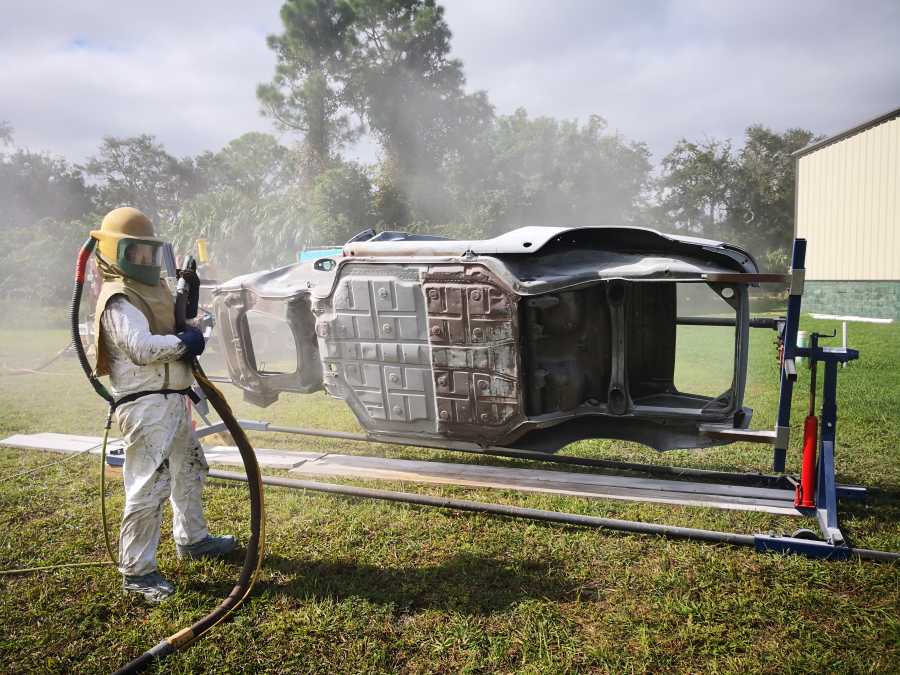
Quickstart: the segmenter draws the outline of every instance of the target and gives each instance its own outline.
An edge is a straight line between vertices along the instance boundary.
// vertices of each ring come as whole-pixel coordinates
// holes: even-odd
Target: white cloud
[[[658,159],[680,137],[740,137],[745,126],[758,121],[778,129],[797,125],[828,134],[900,105],[900,4],[893,0],[861,3],[759,0],[751,3],[692,0],[636,3],[583,0],[446,0],[446,17],[452,29],[454,54],[463,59],[470,88],[487,90],[499,113],[508,113],[521,106],[533,113],[569,118],[597,113],[628,138],[647,141]],[[271,78],[275,62],[264,37],[280,28],[278,0],[255,3],[224,1],[129,3],[88,0],[77,3],[28,2],[5,8],[0,31],[0,117],[14,124],[16,143],[81,160],[95,152],[103,136],[153,133],[176,155],[217,148],[244,131],[273,129],[258,113],[255,85]],[[375,145],[368,140],[349,153],[367,160],[375,157]]]
[[[758,121],[778,129],[800,126],[828,134],[900,105],[900,4],[893,1],[860,3],[758,0],[753,3],[705,1],[623,3],[564,0],[555,3],[500,1],[447,0],[446,18],[454,32],[454,53],[465,62],[470,87],[488,91],[500,114],[524,105],[530,113],[572,118],[598,114],[629,138],[647,141],[658,160],[678,138],[712,136],[740,139],[745,127]]]
[[[271,79],[275,58],[265,44],[265,35],[278,29],[278,2],[266,6],[243,3],[188,3],[188,10],[174,3],[157,4],[150,8],[129,8],[119,4],[93,2],[74,11],[72,6],[20,8],[0,37],[0,61],[13,66],[0,69],[0,117],[13,123],[17,145],[59,153],[80,161],[94,152],[104,135],[154,134],[175,154],[192,154],[221,145],[245,131],[272,128],[259,114],[255,94],[256,84]]]

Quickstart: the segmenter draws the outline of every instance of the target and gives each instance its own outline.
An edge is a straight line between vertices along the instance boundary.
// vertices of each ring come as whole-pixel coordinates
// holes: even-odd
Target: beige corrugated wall
[[[808,239],[807,280],[900,280],[900,117],[889,121],[801,157],[798,162],[797,219],[796,226],[797,236]]]

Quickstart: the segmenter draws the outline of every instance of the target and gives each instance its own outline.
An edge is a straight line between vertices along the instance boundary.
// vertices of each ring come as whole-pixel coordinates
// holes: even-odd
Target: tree
[[[8,242],[17,242],[0,249],[0,296],[5,300],[24,301],[31,316],[36,313],[40,305],[58,307],[72,289],[71,274],[73,259],[95,221],[90,215],[93,208],[93,189],[87,186],[80,170],[62,158],[45,153],[36,153],[21,149],[0,153],[0,230]],[[12,144],[12,128],[6,123],[0,121],[0,147]]]
[[[86,185],[81,171],[61,158],[42,153],[35,153],[20,149],[11,153],[0,155],[0,229],[27,228],[46,218],[58,221],[79,219],[92,210],[94,191]]]
[[[501,117],[477,139],[478,154],[473,161],[459,163],[449,172],[456,211],[466,229],[479,228],[486,234],[497,234],[520,225],[634,225],[643,207],[650,179],[649,151],[643,144],[630,142],[617,135],[607,133],[605,120],[593,115],[583,124],[576,120],[562,121],[547,117],[530,118],[523,108],[510,115]]]
[[[450,31],[443,17],[443,9],[432,0],[287,0],[280,12],[285,33],[269,37],[269,44],[279,59],[273,80],[256,91],[264,113],[274,118],[280,128],[302,132],[305,184],[311,190],[317,176],[331,167],[337,150],[360,134],[363,126],[351,124],[351,114],[367,125],[385,149],[385,159],[378,174],[380,185],[376,193],[387,208],[379,209],[390,227],[406,227],[412,217],[434,222],[446,217],[448,203],[443,172],[448,157],[470,154],[468,144],[491,119],[492,111],[483,92],[465,94],[461,62],[449,58]]]
[[[373,185],[373,211],[376,224],[383,228],[408,230],[412,220],[409,200],[406,194],[400,187],[396,170],[388,159],[383,159],[376,170],[375,179]]]
[[[464,90],[465,80],[461,61],[449,58],[451,33],[443,15],[443,8],[431,0],[350,0],[355,13],[353,48],[348,59],[345,98],[378,138],[386,152],[383,174],[393,190],[405,190],[413,196],[413,207],[432,219],[428,206],[441,191],[441,169],[448,157],[454,154],[468,155],[469,144],[491,122],[492,110],[483,91],[467,95]]]
[[[156,142],[153,136],[146,134],[129,138],[105,137],[97,156],[90,158],[83,168],[86,174],[99,178],[98,195],[98,204],[103,211],[123,205],[131,205],[141,210],[158,226],[164,227],[175,220],[181,203],[201,191],[193,161],[189,159],[179,160],[167,153],[162,145]]]
[[[273,135],[256,132],[249,132],[231,141],[218,153],[206,152],[197,157],[194,162],[198,176],[205,192],[233,188],[250,197],[256,197],[277,192],[297,183],[297,158],[291,150],[280,144]]]
[[[759,125],[747,127],[743,147],[735,154],[729,141],[708,140],[698,144],[682,139],[662,162],[663,171],[658,187],[658,213],[662,227],[686,231],[739,244],[758,257],[780,260],[789,247],[793,229],[795,182],[795,162],[791,154],[816,139],[812,132],[800,129],[789,129],[781,135]]]
[[[0,145],[8,146],[13,144],[13,130],[10,124],[6,121],[0,120]]]
[[[89,231],[98,226],[97,218],[85,216],[79,219],[65,220],[45,217],[30,223],[16,233],[7,233],[7,237],[16,237],[17,245],[5,247],[0,252],[0,296],[5,300],[24,301],[32,312],[37,312],[41,306],[56,308],[59,324],[64,323],[65,312],[62,308],[72,293],[72,272],[75,258]]]
[[[713,238],[730,239],[732,222],[731,217],[737,165],[730,141],[707,140],[697,144],[682,138],[662,161],[662,176],[658,184],[659,192],[658,206],[664,229],[680,230]]]
[[[268,36],[269,47],[275,51],[277,59],[276,71],[271,83],[258,85],[257,92],[263,114],[272,117],[280,128],[303,133],[304,173],[310,183],[344,144],[354,139],[360,131],[351,125],[349,117],[343,108],[341,75],[344,71],[344,59],[350,37],[349,29],[355,15],[347,0],[287,0],[280,11],[284,30],[282,34]]]
[[[739,223],[736,227],[740,241],[755,252],[763,253],[777,249],[786,253],[789,249],[793,232],[795,201],[795,161],[791,154],[817,139],[811,131],[800,129],[790,129],[782,134],[778,134],[759,124],[746,128],[745,143],[740,153],[740,160],[734,193],[734,219]]]
[[[293,238],[299,216],[303,211],[302,199],[295,189],[297,185],[294,156],[270,134],[248,133],[230,141],[219,153],[206,152],[194,159],[195,171],[204,190],[182,203],[170,231],[176,251],[192,250],[197,238],[208,239],[218,274],[233,275],[292,261],[295,247]],[[293,217],[285,217],[288,210],[294,210]]]
[[[373,224],[371,182],[365,168],[355,163],[332,159],[327,166],[312,182],[299,180],[296,170],[297,155],[268,134],[247,133],[231,141],[218,153],[205,152],[194,160],[195,170],[204,186],[203,192],[181,204],[178,215],[168,232],[178,252],[190,250],[198,238],[207,238],[218,271],[232,275],[293,262],[303,246],[327,243],[340,243]]]
[[[371,180],[363,167],[353,162],[334,162],[331,167],[319,175],[309,196],[308,221],[311,227],[307,234],[309,238],[308,244],[342,244],[357,233],[376,224],[376,218],[373,212],[373,190]]]

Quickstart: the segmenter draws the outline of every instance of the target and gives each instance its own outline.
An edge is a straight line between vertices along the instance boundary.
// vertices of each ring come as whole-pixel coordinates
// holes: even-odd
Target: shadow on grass
[[[489,614],[530,598],[558,600],[573,596],[577,584],[552,572],[559,565],[549,560],[503,561],[490,557],[460,552],[436,565],[399,567],[379,567],[359,563],[351,559],[324,561],[308,561],[287,559],[279,556],[267,557],[266,564],[270,570],[284,576],[284,581],[265,584],[273,592],[298,598],[321,597],[342,598],[357,597],[381,604],[392,604],[402,608],[451,610],[468,614]]]
[[[490,557],[460,553],[436,565],[399,567],[379,567],[350,560],[313,560],[291,559],[276,555],[267,556],[263,565],[276,579],[257,583],[258,592],[291,597],[303,600],[361,598],[377,604],[392,605],[401,610],[426,608],[452,611],[474,615],[490,614],[527,599],[561,600],[574,597],[577,593],[578,583],[549,571],[560,566],[553,560],[501,561]],[[212,594],[227,590],[223,584],[208,584],[195,579],[191,584],[196,590]]]
[[[900,522],[900,493],[877,490],[870,493],[865,500],[858,501],[842,500],[839,506],[839,515],[851,515],[859,520],[874,517],[882,524],[896,523]]]
[[[868,492],[866,500],[870,505],[875,504],[884,504],[900,506],[900,486],[889,484],[871,484],[861,483],[862,486],[867,488]],[[839,478],[837,483],[854,485],[859,483],[854,483],[850,481],[844,481]],[[900,516],[896,519],[900,522]]]

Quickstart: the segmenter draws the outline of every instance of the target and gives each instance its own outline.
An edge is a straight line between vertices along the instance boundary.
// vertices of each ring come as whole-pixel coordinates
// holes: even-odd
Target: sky
[[[445,16],[453,33],[453,55],[463,61],[469,90],[485,89],[498,114],[508,114],[522,106],[531,114],[584,120],[593,113],[606,118],[610,129],[629,139],[647,142],[657,163],[679,139],[732,138],[738,143],[746,126],[758,122],[779,131],[798,126],[829,135],[900,106],[900,4],[897,0],[813,1],[642,0],[638,2],[594,0],[444,0]],[[269,121],[259,115],[255,86],[272,78],[275,60],[264,38],[280,29],[279,0],[203,0],[138,3],[86,0],[75,3],[0,0],[0,119],[13,125],[16,145],[81,161],[95,153],[103,137],[153,133],[172,155],[183,156],[216,149],[247,131],[271,131],[288,144],[294,137],[277,132]],[[345,153],[366,162],[376,159],[377,145],[365,140]]]

